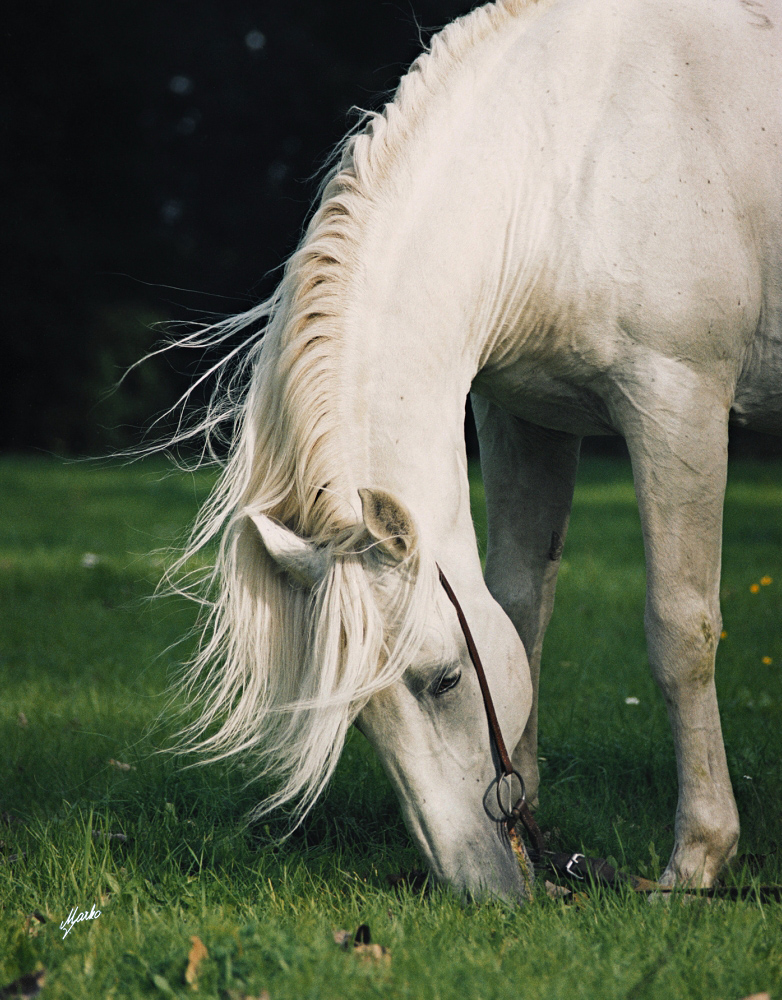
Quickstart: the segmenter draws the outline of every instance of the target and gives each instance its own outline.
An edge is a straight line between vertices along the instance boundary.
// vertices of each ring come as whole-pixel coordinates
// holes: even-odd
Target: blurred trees
[[[0,448],[85,452],[132,443],[141,425],[176,398],[191,375],[191,360],[175,357],[144,363],[111,397],[103,398],[125,369],[160,337],[155,321],[237,311],[269,293],[275,277],[264,277],[293,250],[317,185],[313,175],[350,124],[350,106],[377,107],[420,48],[417,20],[434,28],[473,6],[468,0],[419,0],[409,6],[351,0],[142,0],[134,4],[73,0],[68,4],[19,4],[4,22],[3,87],[0,97],[0,174],[4,196],[1,231],[3,324],[0,328]]]
[[[4,196],[0,226],[2,324],[0,328],[0,448],[91,454],[133,443],[153,415],[171,405],[188,383],[198,360],[174,355],[144,363],[107,397],[120,375],[160,337],[159,321],[235,312],[270,294],[278,267],[294,247],[317,187],[316,171],[351,123],[350,106],[378,108],[433,30],[475,5],[474,0],[138,0],[132,3],[72,0],[67,4],[20,3],[4,16],[0,109],[0,179]]]

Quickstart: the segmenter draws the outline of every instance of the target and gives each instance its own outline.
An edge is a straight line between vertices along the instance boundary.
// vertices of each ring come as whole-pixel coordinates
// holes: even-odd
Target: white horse
[[[349,137],[323,188],[320,204],[271,301],[194,335],[186,343],[215,345],[245,330],[238,374],[217,395],[200,431],[231,427],[234,445],[221,482],[200,518],[185,558],[219,537],[208,625],[189,688],[204,708],[191,742],[216,757],[247,751],[279,784],[263,810],[287,803],[306,811],[333,773],[348,727],[355,722],[375,748],[399,797],[409,830],[437,878],[473,895],[523,896],[525,886],[492,792],[498,776],[480,692],[454,611],[436,577],[439,562],[460,598],[486,668],[503,732],[533,802],[538,793],[536,722],[538,674],[583,434],[622,434],[630,447],[649,571],[646,618],[650,663],[668,706],[676,747],[680,789],[674,849],[662,881],[710,883],[736,847],[739,825],[725,758],[713,677],[721,624],[718,593],[728,423],[782,432],[782,6],[775,0],[498,0],[447,26],[404,77],[392,102]],[[477,418],[489,516],[489,548],[484,580],[471,521],[463,430],[464,401],[470,390]]]

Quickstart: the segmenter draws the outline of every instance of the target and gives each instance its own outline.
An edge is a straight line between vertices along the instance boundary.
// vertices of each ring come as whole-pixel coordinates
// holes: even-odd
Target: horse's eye
[[[461,678],[461,671],[460,671],[442,676],[437,684],[434,694],[437,698],[452,689],[458,684]]]

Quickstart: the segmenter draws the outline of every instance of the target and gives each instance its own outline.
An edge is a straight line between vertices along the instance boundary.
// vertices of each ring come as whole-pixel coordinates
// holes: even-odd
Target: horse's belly
[[[730,419],[741,426],[771,433],[782,434],[782,287],[777,292],[778,302],[767,310],[760,328],[749,349],[737,385]]]
[[[604,400],[592,389],[531,367],[525,362],[499,371],[483,370],[473,382],[472,391],[491,401],[508,413],[541,427],[579,436],[590,435],[612,435],[619,433],[613,425]]]

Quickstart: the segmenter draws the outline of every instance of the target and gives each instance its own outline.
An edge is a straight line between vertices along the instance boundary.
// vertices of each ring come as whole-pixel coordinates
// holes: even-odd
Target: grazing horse
[[[217,757],[245,751],[277,785],[262,811],[287,803],[301,812],[313,803],[334,770],[348,727],[355,723],[373,745],[398,795],[408,829],[438,879],[470,894],[521,898],[526,888],[496,804],[497,768],[481,695],[454,608],[437,580],[440,565],[460,600],[484,663],[502,731],[533,803],[538,793],[536,730],[538,676],[583,434],[623,435],[631,455],[647,558],[646,626],[651,667],[667,704],[675,742],[680,787],[673,852],[662,881],[709,884],[736,848],[739,825],[726,762],[714,686],[714,662],[721,626],[719,599],[721,527],[729,422],[782,432],[782,6],[775,0],[496,0],[446,27],[415,63],[382,113],[369,115],[344,143],[310,222],[274,296],[246,313],[193,334],[185,343],[212,346],[239,338],[200,431],[229,429],[233,444],[220,482],[198,521],[184,560],[218,539],[205,637],[187,686],[203,707],[190,744]],[[489,518],[487,574],[482,573],[470,512],[462,418],[468,391],[476,413]]]

